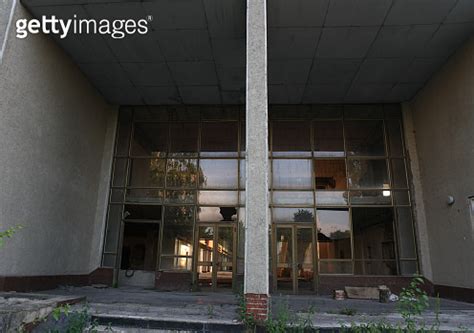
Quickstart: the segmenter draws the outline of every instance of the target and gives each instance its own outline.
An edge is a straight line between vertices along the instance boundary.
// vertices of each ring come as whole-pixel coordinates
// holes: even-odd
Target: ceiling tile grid
[[[268,0],[268,58],[269,102],[288,104],[313,103],[348,103],[399,102],[411,99],[449,58],[474,33],[474,0]],[[239,104],[245,102],[245,1],[237,0],[21,0],[34,16],[53,15],[62,18],[71,18],[75,13],[79,18],[140,19],[152,14],[151,29],[147,35],[135,35],[120,39],[94,35],[73,35],[63,39],[55,38],[107,100],[119,104]]]

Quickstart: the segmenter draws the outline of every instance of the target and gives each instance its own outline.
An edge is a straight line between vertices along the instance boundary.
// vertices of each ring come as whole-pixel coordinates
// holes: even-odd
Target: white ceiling
[[[474,0],[268,0],[268,12],[269,101],[276,104],[401,102],[410,99],[442,65],[452,53],[469,38],[474,30]],[[139,35],[118,40],[108,37],[88,35],[72,36],[58,41],[102,94],[113,104],[243,104],[245,99],[245,14],[246,0],[155,0],[151,1],[113,0],[22,0],[23,4],[36,16],[51,15],[68,18],[75,14],[79,17],[140,19],[152,14],[152,30],[146,35]]]

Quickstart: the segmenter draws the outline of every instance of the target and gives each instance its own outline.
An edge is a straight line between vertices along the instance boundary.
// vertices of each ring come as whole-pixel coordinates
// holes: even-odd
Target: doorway
[[[230,289],[233,287],[235,278],[234,269],[236,266],[236,224],[208,224],[206,225],[199,225],[197,229],[196,246],[196,274],[195,279],[200,289],[211,289],[214,291],[221,288]]]
[[[273,229],[273,277],[273,289],[279,291],[286,291],[294,293],[300,293],[306,291],[312,291],[316,290],[314,268],[316,264],[314,228],[312,226],[288,225],[279,225]]]

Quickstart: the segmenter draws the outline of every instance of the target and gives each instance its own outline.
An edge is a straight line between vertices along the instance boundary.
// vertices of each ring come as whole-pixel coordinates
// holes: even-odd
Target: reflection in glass
[[[122,212],[123,206],[119,205],[109,205],[109,208],[107,220],[107,230],[105,242],[105,246],[104,248],[105,252],[110,252],[115,253],[117,252],[119,233],[120,228],[122,219]]]
[[[193,159],[167,159],[167,172],[166,183],[167,187],[184,187],[188,188],[196,186],[197,178],[198,175],[197,160]]]
[[[395,251],[393,225],[394,217],[392,208],[352,208],[352,219],[354,242],[354,255],[356,259],[363,260],[358,265],[356,262],[356,274],[370,274],[391,275],[396,274]]]
[[[297,240],[297,256],[298,282],[298,287],[301,289],[312,289],[313,285],[312,283],[313,281],[314,270],[313,263],[313,251],[314,253],[313,241],[312,228],[296,228]]]
[[[192,225],[194,222],[194,206],[166,206],[165,211],[165,221],[166,223],[182,225],[184,224],[188,224]]]
[[[343,132],[343,128],[342,121],[334,120],[336,121],[314,121],[314,146],[315,156],[320,157],[341,157],[345,156],[344,149]]]
[[[202,179],[200,182],[200,187],[206,189],[237,189],[238,181],[237,179],[238,175],[237,167],[238,168],[238,160],[222,159],[220,160],[216,159],[208,160],[202,159],[204,160],[200,160],[200,169],[202,172]]]
[[[119,113],[118,125],[116,137],[116,149],[115,154],[119,156],[127,156],[129,149],[129,144],[131,128],[131,123],[132,115],[130,111],[126,110],[121,110]]]
[[[378,191],[351,191],[350,196],[351,204],[354,205],[391,205],[391,191],[387,190],[383,191]]]
[[[408,188],[405,168],[405,164],[403,159],[393,159],[391,160],[392,166],[392,176],[393,184],[394,188]]]
[[[273,194],[273,204],[276,205],[314,205],[313,196],[313,191],[273,191],[272,196]]]
[[[391,156],[404,156],[402,140],[401,128],[399,120],[386,120],[385,123],[387,130],[388,139],[389,143],[390,153]]]
[[[229,222],[237,220],[237,209],[234,207],[199,207],[198,217],[198,221],[203,222]]]
[[[238,131],[237,122],[202,122],[201,145],[201,156],[236,156],[237,154]]]
[[[400,274],[403,275],[411,275],[418,274],[418,268],[417,261],[400,261]]]
[[[376,188],[385,189],[389,188],[389,182],[388,178],[386,160],[382,159],[373,160],[369,160],[349,159],[348,162],[349,187],[354,188]]]
[[[161,203],[163,198],[163,190],[155,189],[127,189],[126,194],[126,202],[135,203]]]
[[[344,124],[345,128],[346,148],[349,156],[385,156],[385,151],[383,125],[383,120],[366,120],[362,121],[356,120],[351,121],[346,121]]]
[[[349,211],[346,209],[317,209],[318,242],[319,258],[324,259],[351,259],[351,235],[349,215]]]
[[[274,156],[311,156],[310,135],[310,131],[309,122],[295,121],[274,121],[272,128],[272,139],[273,141],[272,152]]]
[[[331,160],[314,160],[315,167],[316,187],[317,190],[343,190],[347,188],[346,171],[345,160],[341,159],[335,159]]]
[[[128,182],[128,186],[133,187],[164,187],[165,165],[166,161],[163,159],[140,159],[131,159],[130,174]]]
[[[273,159],[273,188],[278,189],[312,189],[312,183],[311,160],[303,160]]]
[[[398,223],[398,227],[399,253],[399,257],[405,259],[416,259],[416,250],[414,236],[414,230],[411,211],[410,207],[397,207]]]
[[[127,159],[121,158],[117,158],[114,160],[114,164],[113,179],[112,186],[117,187],[124,187],[125,185],[126,174],[127,166]]]
[[[236,206],[238,201],[238,191],[199,191],[199,204],[204,205],[232,205]]]
[[[240,170],[239,169],[240,174],[239,179],[239,189],[245,189],[246,183],[245,185],[246,179],[246,168],[245,159],[241,159],[239,162],[239,166]]]
[[[196,192],[192,190],[167,190],[166,193],[166,203],[182,204],[193,203],[195,202]]]
[[[162,256],[161,259],[161,266],[160,264],[162,270],[181,271],[190,271],[192,268],[192,255],[182,255],[184,256],[176,257]],[[192,253],[192,249],[186,242],[179,246],[181,250],[180,253]]]
[[[316,204],[322,206],[320,205],[329,206],[336,206],[347,205],[348,203],[348,193],[344,191],[316,191]]]
[[[232,287],[233,267],[233,243],[234,239],[233,234],[233,227],[218,227],[217,248],[216,246],[217,254],[217,286],[228,287]]]
[[[293,271],[292,238],[292,228],[277,228],[276,237],[276,245],[277,287],[280,289],[292,288]]]
[[[135,123],[134,126],[131,156],[163,156],[168,150],[168,123]]]
[[[352,261],[338,261],[322,260],[320,261],[319,262],[319,270],[320,274],[352,274]]]
[[[170,152],[174,154],[181,155],[186,155],[198,152],[197,151],[198,139],[198,123],[170,123]]]
[[[273,208],[272,211],[273,222],[277,223],[292,222],[298,222],[309,223],[314,222],[314,212],[312,208]]]

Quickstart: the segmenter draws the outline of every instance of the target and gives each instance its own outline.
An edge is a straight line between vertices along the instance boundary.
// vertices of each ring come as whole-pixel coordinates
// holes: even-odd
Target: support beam
[[[269,232],[268,171],[268,100],[267,77],[267,37],[266,0],[247,0],[247,32],[246,59],[247,63],[246,72],[246,139],[247,145],[246,168],[246,218],[245,241],[245,264],[244,291],[247,307],[247,313],[254,316],[256,320],[261,321],[266,319],[268,314],[269,272]]]

